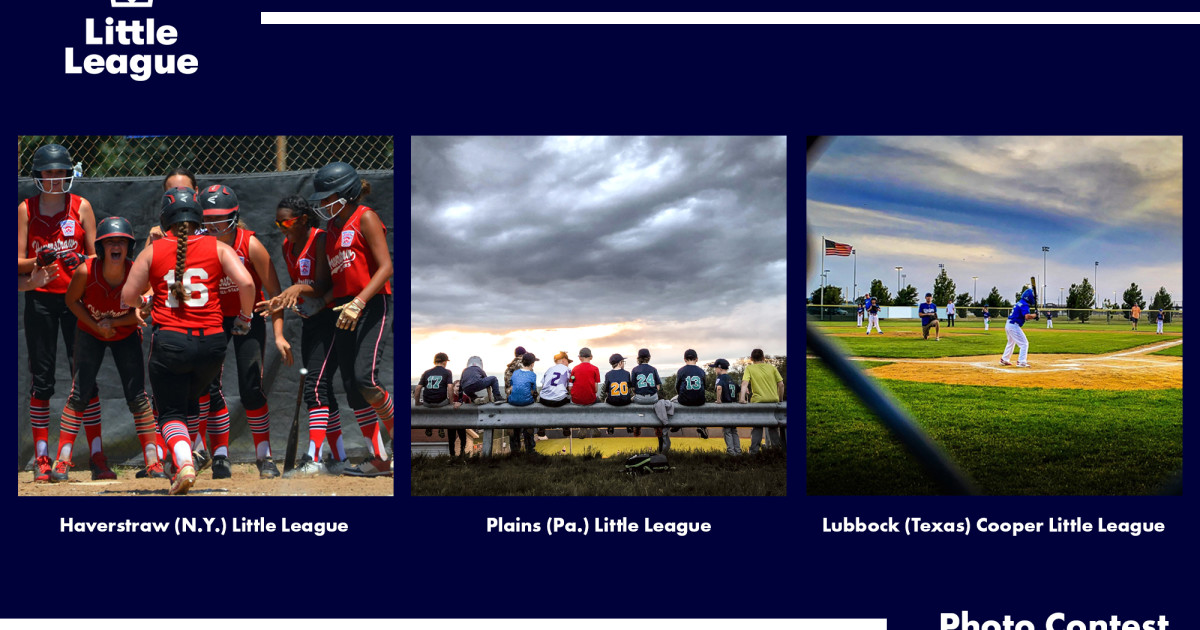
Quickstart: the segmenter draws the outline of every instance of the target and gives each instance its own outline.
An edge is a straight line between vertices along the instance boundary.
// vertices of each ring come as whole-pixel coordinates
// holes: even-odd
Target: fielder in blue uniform
[[[1164,309],[1160,308],[1157,314],[1157,334],[1163,334],[1164,313]]]
[[[999,362],[1003,365],[1013,365],[1010,361],[1014,346],[1019,346],[1018,367],[1030,367],[1027,361],[1028,341],[1023,331],[1022,327],[1027,320],[1033,319],[1037,316],[1030,313],[1030,307],[1034,300],[1032,289],[1026,289],[1020,299],[1014,307],[1005,325],[1007,340],[1005,350]]]
[[[879,324],[878,318],[880,307],[878,299],[872,297],[868,297],[867,301],[863,306],[868,315],[867,335],[869,335],[872,327],[875,328],[878,334],[882,334]]]
[[[937,306],[932,301],[932,293],[926,293],[925,296],[926,301],[918,307],[918,313],[921,317],[922,323],[923,338],[927,341],[929,328],[932,327],[935,329],[935,341],[940,341],[940,327],[937,315]]]
[[[862,325],[864,313],[864,307],[860,304],[857,309],[857,320],[856,327],[861,327]]]

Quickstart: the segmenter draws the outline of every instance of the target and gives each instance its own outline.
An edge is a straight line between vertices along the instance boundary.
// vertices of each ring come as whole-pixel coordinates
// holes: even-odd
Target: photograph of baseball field
[[[806,490],[809,495],[917,495],[967,492],[991,495],[1144,495],[1182,492],[1182,287],[1182,137],[840,137],[811,137],[806,182],[807,249]]]

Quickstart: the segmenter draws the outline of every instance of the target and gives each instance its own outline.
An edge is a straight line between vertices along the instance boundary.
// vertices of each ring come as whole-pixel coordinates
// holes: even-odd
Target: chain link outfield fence
[[[79,164],[83,177],[123,177],[156,175],[163,176],[172,169],[183,167],[197,174],[239,174],[315,170],[332,161],[348,162],[359,170],[394,170],[393,136],[26,136],[18,138],[18,177],[30,177],[32,156],[38,147],[48,144],[61,144],[69,150],[73,162]]]
[[[1040,311],[1042,319],[1049,315],[1055,322],[1082,324],[1101,327],[1109,326],[1129,328],[1131,315],[1129,309],[1070,309],[1044,306]],[[857,304],[827,305],[822,306],[809,304],[806,308],[807,317],[812,320],[836,322],[857,321]],[[882,319],[918,319],[917,306],[883,306],[880,315]],[[983,311],[978,307],[957,307],[956,322],[982,322]],[[1005,320],[1013,309],[1009,307],[990,307],[990,317],[994,323]],[[1164,324],[1182,324],[1182,308],[1164,311]],[[1141,311],[1139,325],[1154,325],[1158,311],[1146,308]],[[938,306],[938,318],[945,319],[945,306]]]
[[[281,253],[282,235],[274,224],[276,203],[287,194],[310,195],[315,169],[335,160],[349,162],[371,185],[371,193],[362,201],[377,212],[387,230],[386,240],[394,261],[394,175],[391,137],[306,136],[302,137],[81,137],[46,136],[19,138],[18,202],[37,194],[29,167],[35,149],[53,142],[67,147],[74,162],[83,162],[84,177],[76,177],[71,192],[90,200],[97,221],[114,214],[128,219],[134,227],[139,252],[152,224],[157,226],[164,174],[180,166],[193,171],[201,187],[218,183],[231,187],[238,194],[242,219],[266,248],[283,286],[290,284]],[[286,316],[284,334],[294,351],[296,364],[285,365],[268,331],[262,369],[270,412],[271,442],[276,460],[282,457],[299,387],[300,349],[300,321]],[[141,461],[140,449],[114,364],[105,358],[98,379],[102,409],[104,449],[112,464],[138,465]],[[18,470],[29,464],[34,452],[29,419],[30,374],[24,329],[25,295],[21,293],[17,302]],[[254,448],[237,388],[235,353],[229,351],[224,369],[225,395],[231,417],[230,458],[236,461],[254,461]],[[50,447],[53,453],[58,443],[59,418],[71,385],[71,375],[62,340],[58,338],[55,392],[50,402]],[[341,374],[334,377],[334,395],[342,402],[341,415],[346,447],[351,457],[365,456],[366,444],[345,401]],[[379,360],[379,381],[394,393],[394,344],[386,343]],[[88,452],[81,432],[75,447],[75,465],[87,467]],[[280,146],[286,148],[285,169],[277,169]],[[307,444],[306,422],[302,420],[300,448]],[[148,354],[150,334],[143,338],[143,352]]]

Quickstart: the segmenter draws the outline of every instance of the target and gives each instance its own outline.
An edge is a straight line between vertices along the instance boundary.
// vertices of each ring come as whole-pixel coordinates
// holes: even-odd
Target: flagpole
[[[824,302],[824,283],[825,279],[824,268],[824,262],[826,243],[824,235],[822,235],[821,250],[821,276],[822,280],[820,294],[820,318],[823,322],[824,308],[823,310]]]
[[[854,267],[853,276],[853,291],[852,300],[857,298],[856,269],[856,249],[852,248],[853,262],[853,269]]]

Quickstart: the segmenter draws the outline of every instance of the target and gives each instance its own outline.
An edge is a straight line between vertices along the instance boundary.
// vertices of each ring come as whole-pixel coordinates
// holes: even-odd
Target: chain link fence
[[[23,136],[18,138],[18,177],[31,177],[33,154],[38,147],[54,143],[65,146],[84,177],[102,178],[160,176],[176,168],[186,168],[198,175],[223,175],[314,170],[334,161],[347,162],[359,170],[394,170],[394,145],[392,136]]]

